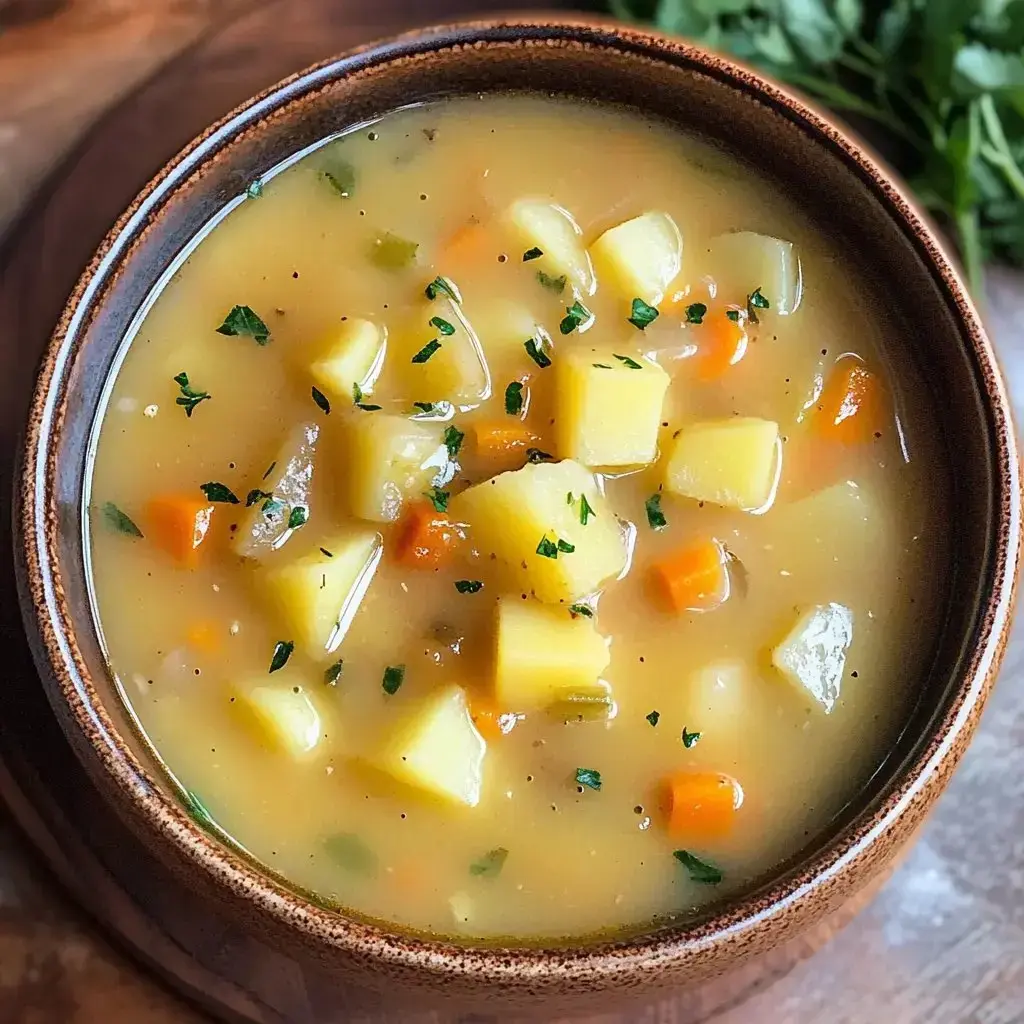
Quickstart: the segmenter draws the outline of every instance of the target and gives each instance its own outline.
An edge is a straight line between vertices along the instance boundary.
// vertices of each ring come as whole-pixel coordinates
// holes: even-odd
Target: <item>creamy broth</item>
[[[577,935],[686,915],[764,875],[805,846],[859,791],[891,749],[923,679],[943,608],[945,475],[921,386],[895,354],[901,342],[837,244],[752,171],[706,144],[631,112],[522,95],[453,101],[397,113],[344,135],[251,189],[190,254],[144,318],[116,375],[98,433],[89,499],[92,584],[110,663],[131,710],[201,821],[208,817],[260,863],[329,904],[413,929],[466,937]],[[336,650],[312,621],[319,590],[334,588],[339,557],[364,567]],[[413,431],[417,473],[395,472],[382,423]],[[359,369],[361,395],[310,367],[340,354]],[[595,464],[614,450],[642,449],[658,436],[650,465]],[[633,254],[664,279],[646,298],[630,287]],[[383,363],[370,370],[351,353],[387,332]],[[604,232],[654,210],[633,239]],[[543,482],[563,508],[538,512]],[[505,647],[495,656],[498,605]],[[287,574],[300,558],[305,582]]]

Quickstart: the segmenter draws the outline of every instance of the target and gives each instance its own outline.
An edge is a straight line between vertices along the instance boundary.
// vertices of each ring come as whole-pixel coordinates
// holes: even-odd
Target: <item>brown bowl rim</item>
[[[809,102],[741,64],[677,38],[596,18],[531,16],[464,21],[426,28],[360,47],[311,66],[246,101],[188,144],[148,183],[104,239],[74,289],[44,353],[33,397],[16,486],[14,525],[23,613],[43,673],[57,682],[45,688],[58,711],[66,709],[104,771],[164,841],[217,884],[246,897],[258,909],[324,946],[435,974],[468,974],[499,983],[530,976],[567,982],[617,978],[641,969],[657,971],[728,945],[741,950],[752,932],[779,924],[793,907],[862,864],[866,882],[872,873],[871,847],[905,817],[907,834],[921,820],[960,757],[991,689],[1006,642],[1013,607],[1021,543],[1022,491],[1009,399],[982,322],[949,255],[918,207],[879,160]],[[634,939],[599,941],[572,950],[573,938],[507,948],[466,945],[394,931],[320,907],[282,885],[202,830],[153,780],[119,734],[85,668],[63,593],[57,546],[59,523],[51,485],[57,471],[53,440],[63,428],[63,388],[81,336],[112,275],[130,253],[144,218],[187,182],[222,147],[272,114],[346,75],[446,50],[503,45],[585,47],[616,50],[638,58],[665,62],[709,76],[757,100],[796,123],[814,144],[828,148],[882,203],[927,266],[972,356],[996,450],[993,455],[1001,504],[989,544],[992,588],[977,630],[978,636],[950,707],[879,806],[867,811],[801,866],[699,923],[669,926]]]

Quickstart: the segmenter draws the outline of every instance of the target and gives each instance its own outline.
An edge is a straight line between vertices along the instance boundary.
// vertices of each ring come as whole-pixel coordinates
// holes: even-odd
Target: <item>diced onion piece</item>
[[[837,602],[805,609],[801,614],[793,628],[783,641],[772,652],[772,662],[779,672],[827,713],[832,711],[840,694],[845,667],[846,653],[853,639],[853,612]]]

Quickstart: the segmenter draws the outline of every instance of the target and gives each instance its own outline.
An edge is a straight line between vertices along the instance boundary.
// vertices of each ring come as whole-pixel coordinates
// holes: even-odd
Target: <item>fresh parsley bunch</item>
[[[866,134],[910,182],[920,200],[956,238],[971,287],[980,297],[984,262],[1024,263],[1024,0],[606,0],[610,11],[625,20],[646,21],[737,57],[825,102]]]

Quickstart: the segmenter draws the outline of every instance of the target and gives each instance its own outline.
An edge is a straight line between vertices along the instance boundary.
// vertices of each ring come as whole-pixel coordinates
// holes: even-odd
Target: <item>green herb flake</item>
[[[707,304],[696,302],[687,306],[685,313],[686,319],[685,323],[699,325],[703,323],[704,318],[708,310]]]
[[[449,424],[446,429],[443,436],[444,443],[447,449],[449,458],[453,459],[457,457],[462,447],[465,436],[464,432],[458,429],[454,424]]]
[[[246,189],[246,196],[250,199],[262,198],[264,188],[262,180],[258,178],[250,182]]]
[[[728,319],[735,323],[739,323],[741,320],[742,314],[740,310],[734,309],[728,309],[725,314]]]
[[[357,405],[361,403],[364,396],[361,388],[359,384],[354,382],[352,387],[353,403]]]
[[[378,268],[389,271],[397,271],[409,268],[415,261],[420,244],[401,237],[390,232],[385,232],[374,240],[370,249],[370,259]]]
[[[580,515],[579,517],[581,525],[586,526],[591,516],[596,516],[596,512],[589,503],[585,494],[580,497]]]
[[[428,300],[432,301],[436,300],[439,295],[445,295],[451,299],[454,303],[461,303],[461,296],[456,286],[450,279],[438,275],[425,289],[425,295]]]
[[[656,727],[658,724],[661,716],[659,711],[653,710],[645,716],[646,719],[652,727]]]
[[[306,524],[308,520],[308,511],[306,507],[298,505],[292,508],[288,520],[288,528],[294,530],[299,528]]]
[[[441,347],[441,343],[438,339],[433,339],[428,342],[412,357],[411,362],[415,364],[422,364],[427,362]]]
[[[471,876],[493,878],[499,875],[509,854],[507,849],[498,847],[489,851],[478,860],[469,866],[469,872]]]
[[[319,550],[325,557],[330,558],[334,557],[333,553],[329,550],[323,547],[320,547]]]
[[[338,833],[325,838],[323,845],[325,851],[332,860],[345,870],[354,874],[367,877],[376,876],[378,869],[378,858],[362,839],[352,833]]]
[[[689,732],[684,725],[681,736],[682,742],[686,749],[691,749],[697,744],[701,737],[701,732]]]
[[[659,311],[656,307],[649,304],[642,299],[638,297],[632,300],[632,305],[631,314],[628,318],[628,322],[640,330],[643,330],[657,319],[660,315]]]
[[[512,381],[506,386],[504,399],[505,403],[505,410],[508,415],[520,415],[522,411],[524,403],[524,399],[523,395],[524,387],[523,383],[516,381]]]
[[[412,405],[426,415],[433,415],[437,414],[439,410],[437,404],[430,402],[414,402]]]
[[[327,668],[324,673],[324,681],[326,685],[335,686],[343,672],[343,658],[339,660]]]
[[[440,316],[434,316],[429,320],[429,324],[434,327],[444,336],[450,336],[454,334],[456,329],[454,325]]]
[[[768,300],[762,293],[760,287],[747,297],[747,315],[751,322],[755,324],[759,323],[758,311],[766,310],[770,308],[770,304]]]
[[[527,353],[540,368],[545,368],[551,366],[551,360],[546,351],[546,346],[543,341],[539,348],[536,338],[531,337],[524,343],[524,347]]]
[[[447,512],[448,502],[450,497],[449,493],[435,486],[429,492],[424,492],[424,496],[428,498],[437,512],[442,513]]]
[[[258,502],[269,499],[273,499],[273,493],[257,488],[253,488],[248,493],[245,502],[245,506],[249,507]]]
[[[217,333],[227,336],[251,336],[261,347],[269,342],[271,335],[270,331],[266,324],[249,306],[235,305],[229,312],[220,327],[216,328]]]
[[[269,669],[269,673],[273,673],[281,669],[286,665],[294,650],[295,645],[293,641],[278,641],[275,645]]]
[[[546,558],[557,559],[558,551],[558,547],[556,543],[545,536],[540,541],[536,550],[536,554]]]
[[[182,797],[185,811],[193,821],[205,829],[213,829],[218,828],[215,821],[205,804],[193,790],[184,790]]]
[[[557,550],[562,553],[571,553],[575,552],[575,545],[563,539],[559,539],[557,542]]]
[[[716,885],[722,882],[724,875],[720,869],[685,850],[677,850],[673,852],[673,857],[687,869],[690,879],[696,883]]]
[[[549,275],[543,271],[538,271],[536,276],[539,283],[548,290],[556,294],[562,294],[566,288],[567,278],[564,274],[557,277]]]
[[[622,362],[628,369],[639,370],[643,369],[642,364],[628,356],[613,353],[614,357]]]
[[[199,486],[208,501],[216,503],[240,504],[239,499],[224,483],[210,481]]]
[[[594,363],[591,365],[595,368],[610,370],[614,368],[611,365],[603,363]]]
[[[571,307],[566,307],[566,316],[560,321],[559,330],[562,335],[568,335],[578,330],[593,319],[593,314],[581,301],[576,300]]]
[[[104,520],[110,528],[117,532],[140,539],[144,537],[142,532],[132,519],[115,504],[108,501],[102,505],[102,512]]]
[[[321,172],[323,177],[341,198],[352,198],[356,183],[356,173],[354,167],[348,162],[341,160],[333,160],[330,165]]]
[[[261,507],[261,511],[268,520],[281,514],[287,505],[284,502],[271,496],[265,500]]]
[[[580,603],[569,605],[569,612],[572,618],[584,617],[593,618],[594,612],[590,606]]]
[[[650,527],[655,530],[659,531],[667,527],[667,520],[661,508],[662,493],[658,492],[650,496],[645,502],[645,508],[648,522]]]
[[[268,467],[261,479],[266,480],[274,470],[276,466],[276,459]]]
[[[182,394],[176,398],[176,404],[183,407],[187,417],[191,418],[194,408],[203,401],[213,397],[207,392],[199,391],[190,386],[188,375],[184,371],[174,376],[173,380],[177,383]]]
[[[539,258],[544,255],[543,251],[538,247],[534,246],[524,252],[522,258],[522,262],[528,262]]]
[[[601,772],[588,768],[576,768],[575,779],[577,785],[599,791],[602,786]]]
[[[356,407],[361,410],[369,412],[374,411],[380,411],[383,407],[377,404],[361,403],[357,403]]]
[[[382,687],[383,691],[390,696],[395,694],[401,687],[404,681],[405,671],[405,665],[399,665],[397,666],[387,666],[383,672]]]
[[[484,585],[481,581],[475,580],[458,580],[453,584],[458,593],[463,594],[474,594],[482,590]]]
[[[535,447],[529,447],[526,453],[528,463],[535,464],[550,461],[554,461],[554,456]]]
[[[312,398],[318,407],[326,414],[330,414],[331,408],[329,400],[320,390],[313,386],[311,389]]]
[[[574,498],[573,492],[569,491],[571,492],[567,492],[566,499],[566,504],[570,506],[574,504],[575,499]]]

